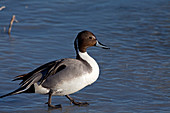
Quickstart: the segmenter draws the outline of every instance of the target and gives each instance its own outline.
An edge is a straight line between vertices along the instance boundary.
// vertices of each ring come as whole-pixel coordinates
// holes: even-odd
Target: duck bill
[[[100,47],[104,49],[110,49],[110,48],[103,44],[98,41],[97,41],[95,45],[96,47]]]

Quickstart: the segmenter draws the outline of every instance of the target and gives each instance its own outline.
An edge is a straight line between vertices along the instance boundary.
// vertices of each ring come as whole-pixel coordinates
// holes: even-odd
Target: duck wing
[[[1,96],[0,97],[1,98],[11,95],[22,93],[28,90],[34,83],[38,83],[40,85],[44,83],[44,82],[47,78],[48,77],[55,74],[60,71],[64,69],[65,69],[66,66],[62,63],[64,60],[65,59],[60,59],[62,60],[53,61],[45,64],[26,74],[20,75],[16,77],[13,81],[18,80],[22,80],[19,85],[22,85],[19,88],[12,92],[5,95]]]

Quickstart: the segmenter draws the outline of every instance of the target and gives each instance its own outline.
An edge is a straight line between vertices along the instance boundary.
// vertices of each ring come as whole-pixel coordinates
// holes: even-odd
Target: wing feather
[[[14,80],[22,80],[19,85],[21,85],[19,89],[20,89],[22,90],[17,90],[18,93],[19,91],[19,93],[24,91],[28,89],[29,87],[35,83],[41,84],[45,83],[44,82],[47,78],[48,77],[55,74],[56,73],[62,70],[66,67],[62,62],[64,59],[60,59],[62,60],[54,61],[50,62],[43,65],[37,68],[29,73],[17,76]]]

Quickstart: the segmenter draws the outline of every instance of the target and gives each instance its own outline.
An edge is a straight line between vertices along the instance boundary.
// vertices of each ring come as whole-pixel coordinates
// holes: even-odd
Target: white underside
[[[49,93],[50,90],[41,86],[42,85],[38,85],[36,82],[34,85],[35,89],[35,93],[41,94],[45,94]]]
[[[86,53],[88,52],[81,53],[80,51],[79,53],[80,57],[88,62],[92,68],[92,72],[90,73],[83,73],[83,76],[78,77],[66,82],[64,82],[60,85],[57,84],[56,87],[58,89],[52,89],[56,92],[52,95],[66,95],[74,93],[80,90],[88,85],[89,85],[95,82],[97,79],[99,75],[99,67],[95,60]],[[34,84],[35,88],[35,93],[46,94],[49,92],[49,89],[45,88],[41,86],[38,86],[38,84]]]

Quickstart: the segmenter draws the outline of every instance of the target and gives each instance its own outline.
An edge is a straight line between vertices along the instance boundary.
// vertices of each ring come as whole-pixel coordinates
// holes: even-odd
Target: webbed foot
[[[72,99],[69,95],[65,95],[71,102],[72,103],[75,105],[80,106],[86,106],[90,104],[86,102],[75,102],[73,98]]]

